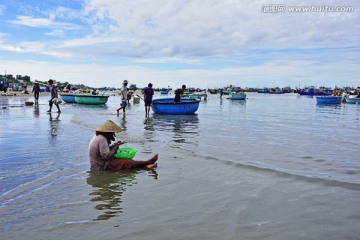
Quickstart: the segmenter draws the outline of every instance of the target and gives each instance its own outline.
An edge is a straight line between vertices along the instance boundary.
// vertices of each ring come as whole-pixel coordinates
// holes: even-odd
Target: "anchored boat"
[[[61,93],[59,94],[63,101],[67,103],[76,103],[74,94],[70,93]]]
[[[176,115],[189,114],[194,114],[198,109],[201,100],[197,99],[183,98],[182,97],[181,102],[174,102],[174,98],[161,98],[159,99],[154,99],[152,102],[151,106],[152,110],[156,113],[163,114],[172,114]]]
[[[345,98],[345,102],[348,103],[360,104],[360,98]]]
[[[233,92],[229,94],[229,99],[232,100],[245,100],[246,98],[246,94],[242,92],[240,92],[236,93],[238,92]]]
[[[316,99],[317,103],[322,104],[340,104],[342,100],[342,97],[340,96],[320,96],[316,97]]]
[[[75,99],[76,103],[82,104],[93,105],[97,105],[106,104],[108,100],[109,96],[95,95],[83,95],[75,94]]]

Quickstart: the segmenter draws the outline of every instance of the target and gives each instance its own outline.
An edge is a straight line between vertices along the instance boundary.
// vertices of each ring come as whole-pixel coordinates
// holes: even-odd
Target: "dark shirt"
[[[51,100],[58,97],[57,90],[57,86],[56,85],[52,85],[51,88]]]
[[[36,93],[36,92],[40,92],[40,86],[37,84],[36,83],[33,87],[33,90],[32,91]]]
[[[152,101],[152,96],[153,98],[154,93],[153,89],[149,87],[146,87],[144,90],[144,95],[145,99],[143,100],[148,101]]]
[[[178,89],[175,91],[175,95],[174,102],[181,102],[181,94],[182,96],[184,92],[183,89]]]

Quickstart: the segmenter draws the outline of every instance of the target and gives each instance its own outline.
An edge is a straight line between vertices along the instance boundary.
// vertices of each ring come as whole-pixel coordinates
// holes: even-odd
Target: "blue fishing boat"
[[[74,94],[76,103],[82,104],[93,105],[97,105],[106,104],[108,100],[109,96],[95,95],[88,95],[78,94]]]
[[[70,93],[61,93],[60,96],[63,101],[67,103],[76,103],[74,94]]]
[[[261,88],[263,89],[258,89],[257,92],[260,93],[269,93],[269,89],[267,88]]]
[[[311,88],[306,89],[308,90],[303,91],[299,89],[297,91],[298,94],[301,95],[319,96],[322,96],[331,95],[332,93],[324,91],[315,90],[315,89],[311,87]]]
[[[169,93],[169,90],[167,89],[161,89],[160,92],[160,94],[165,95]]]
[[[269,89],[271,90],[267,93],[272,94],[284,94],[285,92],[278,88],[274,89]]]
[[[342,97],[340,96],[320,96],[316,97],[316,100],[318,104],[340,104],[342,100]]]
[[[162,98],[158,99],[155,99],[152,101],[151,108],[154,112],[154,113],[163,114],[171,114],[175,115],[190,114],[194,114],[198,109],[200,102],[201,101],[197,99],[183,98],[182,97],[181,102],[174,102],[174,98]]]

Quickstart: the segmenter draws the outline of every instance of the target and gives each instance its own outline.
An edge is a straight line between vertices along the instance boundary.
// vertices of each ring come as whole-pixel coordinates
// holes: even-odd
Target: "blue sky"
[[[29,75],[34,80],[46,81],[51,78],[62,82],[81,83],[95,87],[120,87],[124,78],[140,87],[146,86],[151,81],[155,87],[178,87],[184,84],[193,87],[223,87],[231,84],[243,87],[302,86],[360,86],[360,24],[360,1],[334,1],[328,0],[318,1],[208,0],[174,0],[170,1],[156,0],[76,0],[72,1],[64,0],[0,0],[0,74]],[[287,9],[292,6],[327,6],[331,7],[344,6],[351,7],[352,11],[332,12],[291,12]],[[280,12],[262,12],[270,6],[281,6],[285,8]]]

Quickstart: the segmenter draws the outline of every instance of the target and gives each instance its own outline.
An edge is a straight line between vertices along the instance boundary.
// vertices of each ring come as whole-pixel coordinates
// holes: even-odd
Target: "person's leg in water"
[[[148,114],[148,106],[146,102],[145,103],[145,109],[146,117]]]
[[[125,114],[125,110],[127,106],[127,100],[125,100],[122,102],[123,108],[123,114]]]
[[[133,160],[134,162],[132,168],[146,167],[147,169],[151,169],[157,166],[158,154],[154,155],[153,157],[146,161],[143,161]]]
[[[119,115],[119,111],[124,108],[123,107],[123,106],[124,105],[120,104],[120,108],[117,109],[116,112],[117,110],[117,115]]]
[[[126,104],[126,100],[124,101],[123,99],[121,105],[120,103],[120,108],[117,109],[116,112],[117,110],[117,115],[119,115],[119,112],[122,108],[123,110],[124,115],[125,113]]]
[[[53,103],[51,102],[53,101],[49,101],[49,105],[50,109],[46,112],[51,112]]]
[[[150,111],[150,106],[149,103],[146,107],[146,112],[148,116]]]
[[[55,103],[56,108],[57,106],[58,112],[59,114],[61,111],[59,105],[60,104]]]
[[[145,103],[145,108],[146,116],[148,116],[150,111],[151,103],[151,101],[148,102],[147,100]]]

